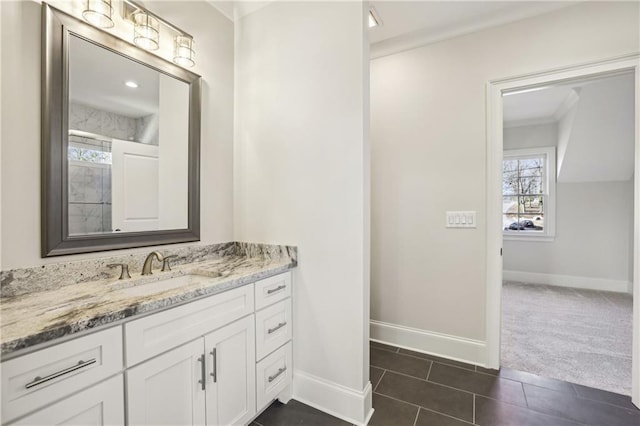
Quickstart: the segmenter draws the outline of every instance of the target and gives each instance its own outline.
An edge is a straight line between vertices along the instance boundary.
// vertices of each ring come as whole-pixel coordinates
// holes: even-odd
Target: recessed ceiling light
[[[132,81],[126,81],[125,84],[127,87],[134,88],[138,88],[138,84],[136,82]]]
[[[369,28],[370,28],[382,25],[382,22],[377,13],[373,7],[369,8],[368,23]]]

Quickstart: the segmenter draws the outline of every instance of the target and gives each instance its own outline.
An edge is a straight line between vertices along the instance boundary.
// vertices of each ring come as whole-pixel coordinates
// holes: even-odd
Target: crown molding
[[[537,5],[524,7],[517,10],[510,10],[480,21],[472,21],[458,25],[454,28],[448,29],[422,29],[371,44],[370,51],[370,59],[375,59],[410,50],[454,38],[521,20],[552,12],[566,7],[574,5],[579,2],[568,2],[560,4],[556,2],[548,2],[545,6],[541,6],[539,1]]]

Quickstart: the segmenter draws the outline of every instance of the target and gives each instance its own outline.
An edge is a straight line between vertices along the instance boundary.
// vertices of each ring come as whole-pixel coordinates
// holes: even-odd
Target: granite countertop
[[[137,274],[127,281],[112,278],[59,287],[54,289],[2,298],[0,309],[1,354],[3,358],[17,351],[75,333],[102,326],[142,314],[161,310],[208,295],[212,295],[245,285],[260,279],[284,272],[296,266],[296,260],[291,258],[270,258],[235,255],[202,262],[180,265],[167,272],[156,271],[153,275],[143,277]],[[182,276],[191,276],[184,280],[184,285],[174,288],[163,289],[164,280]]]

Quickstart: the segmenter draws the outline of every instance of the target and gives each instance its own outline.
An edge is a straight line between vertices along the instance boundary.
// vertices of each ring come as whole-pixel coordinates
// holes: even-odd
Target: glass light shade
[[[177,64],[184,67],[191,67],[195,65],[194,59],[195,53],[193,48],[194,42],[192,38],[188,36],[179,35],[174,38],[174,57],[173,61]]]
[[[85,0],[85,8],[82,13],[83,18],[92,25],[102,28],[110,28],[114,26],[114,22],[111,18],[113,11],[111,0]]]
[[[147,50],[157,50],[159,47],[159,21],[154,17],[146,13],[140,11],[133,14],[134,24],[134,43],[140,47]]]

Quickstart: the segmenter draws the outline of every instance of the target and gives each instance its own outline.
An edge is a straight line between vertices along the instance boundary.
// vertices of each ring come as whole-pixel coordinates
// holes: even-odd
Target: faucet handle
[[[163,263],[161,271],[171,271],[171,269],[169,261],[175,258],[177,258],[177,255],[168,255],[170,256],[165,256],[163,259]]]
[[[107,266],[111,268],[117,267],[121,267],[121,271],[119,279],[120,280],[132,278],[131,277],[129,273],[129,268],[128,264],[121,263],[118,263],[114,264],[108,264]]]

